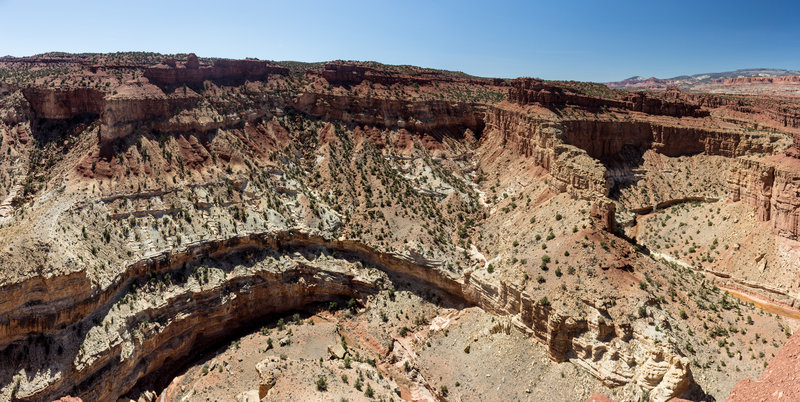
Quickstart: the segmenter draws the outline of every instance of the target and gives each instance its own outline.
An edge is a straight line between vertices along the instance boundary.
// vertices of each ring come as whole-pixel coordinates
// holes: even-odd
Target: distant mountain
[[[800,71],[781,69],[754,68],[750,69],[742,69],[726,72],[707,73],[691,75],[684,75],[671,78],[661,79],[653,77],[647,78],[640,76],[631,77],[621,81],[605,83],[611,88],[630,89],[664,89],[668,87],[677,87],[683,89],[712,89],[702,87],[711,86],[715,87],[726,85],[727,80],[735,78],[764,78],[786,76],[800,76]]]

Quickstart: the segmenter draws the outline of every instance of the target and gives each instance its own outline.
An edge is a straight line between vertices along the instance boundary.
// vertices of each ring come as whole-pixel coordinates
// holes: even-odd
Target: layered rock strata
[[[556,362],[572,361],[612,387],[633,382],[652,392],[652,400],[661,401],[684,393],[691,381],[691,372],[685,358],[637,333],[630,324],[615,322],[609,317],[606,303],[589,302],[584,315],[567,315],[542,300],[536,301],[525,291],[482,275],[468,274],[459,279],[435,266],[423,265],[401,256],[380,252],[355,241],[327,240],[322,237],[289,231],[253,235],[189,246],[180,252],[164,254],[133,264],[106,288],[92,290],[83,272],[47,280],[31,279],[13,286],[17,302],[5,305],[1,314],[3,345],[33,336],[62,337],[74,329],[75,323],[91,326],[91,321],[120,309],[127,312],[132,285],[142,278],[175,275],[208,258],[219,260],[241,255],[257,256],[260,250],[280,254],[297,250],[323,250],[356,259],[389,275],[441,291],[456,303],[479,306],[492,313],[513,316],[518,329],[533,336],[547,347],[549,356]],[[355,272],[301,265],[259,268],[243,271],[236,270],[210,281],[164,287],[155,305],[128,313],[125,326],[137,327],[133,341],[124,332],[99,335],[108,331],[124,330],[121,323],[91,327],[81,347],[71,364],[66,364],[61,377],[40,389],[23,389],[19,396],[24,400],[51,399],[71,392],[91,401],[122,395],[140,381],[155,381],[154,374],[168,372],[195,350],[214,343],[266,314],[301,308],[315,302],[352,297],[375,291],[375,285]],[[57,288],[65,289],[62,293],[51,291]]]
[[[346,62],[332,62],[326,63],[320,74],[327,82],[338,85],[356,85],[365,81],[388,86],[396,84],[408,84],[427,85],[444,80],[441,73],[433,70],[417,69],[413,71],[401,72],[374,68],[364,65]],[[443,81],[483,85],[490,81],[494,85],[505,85],[505,81],[500,79],[486,80],[473,79],[451,76]]]
[[[44,119],[66,119],[87,115],[98,116],[101,122],[100,143],[106,143],[130,135],[136,128],[147,127],[159,132],[176,133],[194,131],[206,132],[223,127],[231,127],[292,110],[320,118],[342,121],[347,124],[404,129],[414,132],[438,135],[461,135],[466,128],[479,135],[483,128],[483,106],[464,102],[426,101],[413,102],[380,98],[367,98],[306,92],[292,98],[275,97],[264,95],[266,107],[252,110],[247,113],[221,115],[205,106],[201,109],[201,116],[194,112],[194,117],[184,116],[183,111],[197,107],[202,97],[191,89],[182,86],[167,94],[151,83],[124,85],[117,94],[105,94],[96,90],[65,91],[48,89],[27,89],[23,91],[36,117]]]
[[[728,188],[731,201],[740,201],[753,207],[759,220],[771,222],[773,230],[777,235],[794,240],[800,239],[800,160],[784,156],[779,156],[760,160],[739,158],[729,171]]]
[[[617,99],[612,99],[589,95],[581,92],[549,84],[541,80],[529,78],[522,78],[513,81],[509,90],[508,100],[522,105],[536,103],[551,106],[560,106],[573,105],[590,109],[617,108],[652,114],[680,117],[686,116],[693,117],[702,117],[710,115],[707,111],[701,110],[699,106],[681,102],[671,102],[647,96],[643,93],[626,93]]]
[[[701,153],[732,158],[753,154],[767,154],[776,152],[781,145],[780,136],[662,125],[644,121],[565,120],[560,122],[534,116],[501,104],[487,109],[483,141],[498,141],[500,146],[508,148],[529,159],[532,163],[545,169],[554,178],[550,185],[555,191],[566,192],[578,197],[596,201],[598,207],[611,205],[601,200],[607,199],[615,187],[625,181],[625,177],[618,177],[602,161],[618,159],[624,149],[646,150],[650,149],[667,156],[681,156]],[[614,227],[605,223],[604,227]]]
[[[194,54],[190,54],[182,65],[177,65],[174,60],[169,60],[165,63],[145,68],[144,75],[154,84],[167,88],[174,88],[184,85],[195,87],[201,86],[205,80],[227,85],[240,85],[247,80],[261,80],[272,74],[278,74],[283,75],[288,74],[289,70],[269,62],[250,59],[241,60],[221,59],[214,60],[210,66],[201,66],[198,59]]]

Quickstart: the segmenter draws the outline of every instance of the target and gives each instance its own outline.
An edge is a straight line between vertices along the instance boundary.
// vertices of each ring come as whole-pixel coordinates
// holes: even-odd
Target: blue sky
[[[619,80],[635,75],[664,77],[754,67],[800,69],[800,1],[613,1],[492,1],[302,1],[134,1],[96,0],[72,1],[0,0],[0,55],[24,56],[49,51],[89,52],[150,51],[165,53],[194,52],[201,56],[305,61],[344,60],[372,60],[392,64],[408,64],[462,71],[476,75],[500,77],[534,76],[543,78],[601,81]]]

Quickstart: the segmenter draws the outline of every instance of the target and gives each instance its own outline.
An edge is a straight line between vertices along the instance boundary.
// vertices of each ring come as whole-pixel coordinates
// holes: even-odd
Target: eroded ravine
[[[302,309],[322,301],[359,298],[404,281],[419,289],[436,289],[460,306],[477,306],[492,314],[506,316],[509,323],[542,343],[553,362],[571,361],[610,386],[636,383],[657,401],[681,394],[693,381],[687,359],[656,332],[666,320],[653,320],[653,332],[646,328],[647,314],[630,317],[637,304],[613,308],[618,293],[572,294],[565,288],[528,293],[535,285],[522,283],[510,275],[491,275],[489,260],[481,268],[449,270],[446,266],[459,261],[434,261],[381,252],[366,244],[384,244],[352,233],[353,240],[337,240],[297,231],[258,233],[196,243],[132,263],[109,264],[122,271],[115,278],[92,277],[93,264],[80,269],[67,260],[62,268],[74,274],[50,277],[33,272],[22,282],[4,285],[7,297],[0,301],[0,346],[15,372],[0,370],[0,378],[10,389],[20,374],[28,377],[16,395],[32,401],[74,393],[89,400],[114,398],[155,377],[166,376],[207,346],[235,338],[242,328],[267,315]],[[611,102],[567,93],[540,83],[524,80],[513,85],[510,102],[492,105],[463,102],[397,100],[299,91],[293,98],[273,97],[265,88],[247,96],[258,104],[284,107],[321,120],[420,133],[426,132],[462,141],[468,129],[486,152],[483,167],[508,168],[493,165],[497,151],[512,152],[527,164],[549,172],[545,184],[555,193],[569,192],[575,201],[585,199],[596,228],[614,232],[616,206],[608,198],[620,178],[603,160],[615,158],[626,147],[645,148],[667,156],[706,154],[729,158],[752,153],[775,153],[782,147],[776,134],[742,132],[698,123],[686,127],[681,123],[706,116],[699,109],[671,102],[642,103],[639,95]],[[190,131],[211,132],[220,128],[232,130],[244,124],[243,137],[267,126],[280,126],[271,107],[258,107],[235,117],[185,123],[168,118],[174,105],[154,97],[127,102],[113,100],[99,135],[102,142],[134,135],[132,127],[147,127],[178,136]],[[125,219],[182,215],[181,207],[164,203],[162,208],[150,209],[149,200],[167,193],[157,190],[103,198],[108,219],[123,228]],[[583,105],[586,110],[569,110],[570,117],[545,114],[539,106],[557,106],[563,103]],[[111,172],[104,176],[86,159],[80,172],[87,178],[116,177]],[[624,249],[618,265],[622,271],[632,270],[640,254],[630,256]],[[661,208],[683,201],[711,201],[711,197],[668,198],[654,207]],[[148,197],[147,209],[129,208],[125,200]],[[340,134],[331,125],[319,135],[328,141]],[[652,297],[647,295],[638,307],[655,307]],[[180,101],[199,101],[184,88]],[[625,118],[600,111],[608,104]],[[206,211],[212,204],[195,203],[196,211]],[[477,257],[483,251],[500,261],[496,252],[474,249]],[[152,240],[135,237],[138,247]],[[50,104],[34,106],[33,110],[45,111]],[[455,245],[437,256],[458,250]],[[215,204],[228,208],[234,201]]]
[[[379,252],[359,242],[328,239],[295,231],[261,233],[192,245],[176,253],[166,254],[131,265],[116,282],[105,290],[70,304],[63,300],[53,318],[80,317],[74,326],[44,325],[45,321],[15,321],[13,312],[4,316],[6,339],[26,339],[39,331],[51,339],[68,339],[74,331],[82,338],[81,347],[68,350],[55,366],[60,367],[61,375],[36,389],[21,389],[17,396],[23,400],[43,400],[73,393],[87,400],[103,400],[124,395],[142,379],[169,374],[196,351],[234,336],[245,326],[267,315],[300,309],[323,301],[360,298],[390,284],[380,277],[385,274],[391,281],[404,280],[421,289],[437,289],[461,307],[475,305],[495,314],[512,316],[514,326],[545,344],[550,359],[558,362],[572,361],[610,386],[635,382],[650,390],[656,401],[677,395],[689,388],[691,376],[687,360],[637,334],[628,323],[611,324],[603,305],[590,306],[591,314],[570,316],[555,309],[545,300],[536,301],[515,286],[489,279],[482,272],[468,273],[461,277],[439,268],[432,261],[414,261],[398,255]],[[341,265],[329,267],[284,259],[292,253],[320,253],[357,268],[348,269]],[[207,261],[223,261],[217,266],[207,267]],[[161,282],[166,275],[178,279]]]

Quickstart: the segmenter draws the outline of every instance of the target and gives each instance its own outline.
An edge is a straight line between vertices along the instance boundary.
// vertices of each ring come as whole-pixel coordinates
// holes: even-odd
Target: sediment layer
[[[133,264],[108,288],[93,291],[81,273],[61,278],[50,278],[46,281],[52,289],[63,288],[63,293],[48,292],[40,279],[31,279],[16,285],[17,304],[5,306],[2,316],[3,344],[39,336],[55,336],[64,331],[74,331],[72,322],[91,326],[92,320],[103,316],[130,293],[132,285],[148,278],[176,272],[207,258],[222,260],[246,253],[256,253],[262,250],[280,254],[294,250],[322,250],[357,260],[386,273],[391,278],[409,281],[423,288],[437,289],[464,306],[477,305],[492,313],[512,316],[520,330],[533,336],[547,347],[549,356],[556,362],[573,361],[609,385],[621,385],[634,381],[652,392],[653,400],[665,400],[686,391],[691,381],[690,368],[686,359],[636,333],[629,324],[613,324],[603,305],[592,305],[589,317],[566,316],[543,301],[535,301],[525,292],[501,282],[492,281],[481,275],[468,274],[460,278],[433,265],[378,251],[355,241],[327,240],[319,236],[290,231],[248,235],[231,239],[191,245],[179,252],[162,254]],[[18,394],[24,400],[50,399],[66,394],[76,394],[88,400],[105,399],[124,394],[141,380],[157,372],[168,372],[194,351],[224,338],[267,314],[299,309],[318,302],[359,296],[376,290],[376,286],[350,272],[322,270],[305,265],[287,269],[257,270],[243,274],[230,273],[212,285],[169,294],[160,306],[132,314],[127,325],[140,329],[142,335],[134,349],[126,348],[120,338],[87,355],[83,348],[59,380],[33,392]],[[102,330],[97,325],[89,331]]]

